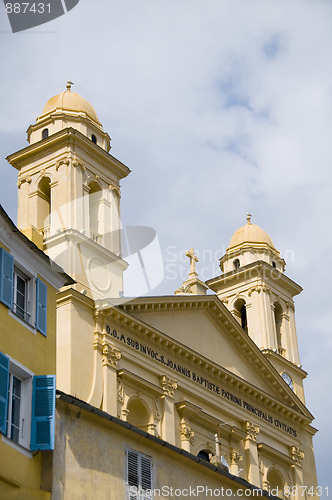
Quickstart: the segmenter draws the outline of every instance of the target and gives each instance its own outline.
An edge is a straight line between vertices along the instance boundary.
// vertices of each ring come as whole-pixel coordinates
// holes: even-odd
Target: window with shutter
[[[55,412],[55,375],[48,375],[44,376],[37,376],[33,377],[32,409],[31,428],[31,450],[54,450],[54,444]]]
[[[151,500],[152,496],[151,492],[152,488],[152,468],[151,459],[142,453],[132,450],[127,450],[127,478],[128,500]]]
[[[2,247],[0,250],[0,301],[8,307],[12,309],[13,301],[13,288],[14,266],[14,260],[12,256],[5,250]]]
[[[2,426],[1,432],[10,440],[27,449],[30,449],[31,406],[32,396],[32,379],[33,373],[25,367],[9,356],[5,356],[0,352],[0,391],[3,397],[0,396],[1,402],[1,421],[5,420],[5,426]],[[7,390],[6,397],[4,397],[4,392],[7,385]]]
[[[8,396],[9,372],[9,358],[0,352],[0,432],[6,435],[7,429],[7,418]]]
[[[46,336],[47,334],[47,287],[38,277],[36,280],[36,329]]]

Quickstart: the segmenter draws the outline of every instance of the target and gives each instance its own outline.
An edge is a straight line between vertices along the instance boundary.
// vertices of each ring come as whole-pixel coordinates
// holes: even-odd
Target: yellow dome
[[[92,120],[100,125],[96,112],[92,105],[78,94],[69,90],[67,90],[51,98],[46,104],[43,110],[42,115],[44,115],[57,110],[67,112],[77,113],[84,114]]]
[[[265,231],[258,226],[248,221],[248,223],[240,228],[234,233],[232,237],[229,245],[228,250],[235,247],[246,243],[259,244],[266,244],[273,249],[276,250],[272,241],[272,240],[266,231]]]

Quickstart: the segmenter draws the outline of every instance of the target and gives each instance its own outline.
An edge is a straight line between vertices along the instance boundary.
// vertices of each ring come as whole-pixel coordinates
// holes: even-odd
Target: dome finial
[[[67,86],[66,84],[67,91],[71,91],[71,86],[75,84],[74,83],[68,80],[67,81]]]
[[[251,223],[251,219],[252,215],[249,213],[246,214],[247,218],[247,223]]]

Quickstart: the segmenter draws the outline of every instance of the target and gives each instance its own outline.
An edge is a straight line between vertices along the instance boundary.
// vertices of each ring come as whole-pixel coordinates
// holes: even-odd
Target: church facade
[[[53,461],[47,465],[53,499],[124,499],[199,496],[264,496],[299,499],[310,493],[319,497],[312,440],[316,430],[312,425],[313,417],[305,405],[303,381],[307,374],[300,365],[294,310],[294,298],[302,288],[284,274],[285,263],[268,234],[252,222],[249,214],[246,224],[235,232],[225,254],[220,260],[221,274],[205,283],[199,279],[195,266],[197,259],[192,248],[188,253],[190,268],[188,278],[173,295],[130,298],[123,296],[123,275],[128,265],[121,253],[120,181],[130,173],[129,169],[110,154],[110,140],[90,103],[72,91],[70,82],[66,90],[48,101],[42,113],[28,130],[29,146],[9,156],[8,161],[18,172],[18,228],[33,238],[43,237],[44,251],[75,280],[75,284],[62,288],[57,297],[57,412]]]

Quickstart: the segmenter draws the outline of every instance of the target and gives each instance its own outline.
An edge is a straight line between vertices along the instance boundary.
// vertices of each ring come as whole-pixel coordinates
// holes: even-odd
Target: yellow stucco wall
[[[14,359],[36,375],[55,374],[56,357],[55,352],[56,300],[56,291],[50,284],[46,283],[48,296],[47,319],[47,337],[21,321],[4,305],[0,302],[0,314],[1,334],[0,351]],[[40,499],[49,499],[51,494],[41,490],[41,471],[44,452],[31,452],[15,444],[0,434],[0,500],[15,499],[19,500]],[[5,248],[8,252],[10,249]]]
[[[53,473],[53,487],[52,496],[58,500],[89,500],[93,498],[100,500],[123,500],[127,498],[126,479],[126,452],[128,448],[143,453],[152,458],[152,468],[153,488],[160,489],[164,486],[175,489],[194,488],[203,485],[213,489],[228,488],[234,492],[233,498],[240,498],[236,493],[238,485],[225,477],[175,452],[139,436],[133,432],[62,401],[57,401],[57,408],[56,435],[58,439],[54,458]],[[157,499],[166,497],[156,493],[153,498]],[[185,499],[185,494],[176,497]],[[205,494],[201,494],[198,498],[205,498]],[[174,494],[168,498],[175,498]]]

